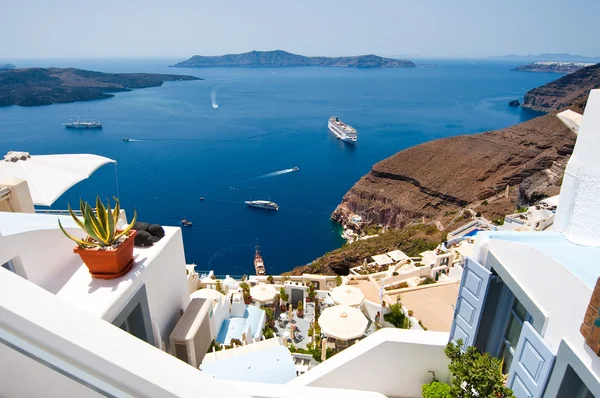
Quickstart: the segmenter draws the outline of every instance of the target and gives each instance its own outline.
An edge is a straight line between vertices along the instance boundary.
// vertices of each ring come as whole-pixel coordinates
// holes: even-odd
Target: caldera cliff
[[[518,206],[525,205],[559,193],[565,166],[573,149],[576,135],[555,117],[556,112],[567,108],[583,113],[589,90],[600,87],[600,63],[582,69],[528,92],[525,96],[524,106],[550,113],[505,129],[478,134],[452,137],[428,142],[402,151],[378,163],[348,191],[332,215],[333,219],[344,224],[350,214],[358,214],[369,224],[380,224],[400,228],[415,222],[435,222],[442,228],[462,209],[468,207],[491,219],[510,213]]]

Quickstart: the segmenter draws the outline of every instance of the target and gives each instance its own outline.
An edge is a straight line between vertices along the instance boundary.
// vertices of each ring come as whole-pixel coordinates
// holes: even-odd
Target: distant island
[[[197,77],[182,75],[138,73],[122,73],[118,74],[97,72],[71,68],[24,68],[0,71],[0,106],[18,105],[23,106],[33,106],[48,105],[56,103],[67,103],[101,99],[113,97],[110,93],[130,91],[134,89],[160,86],[166,81],[203,80]]]
[[[15,65],[8,63],[4,63],[6,64],[0,64],[0,70],[5,70],[14,69],[16,68]]]
[[[561,73],[572,73],[582,68],[590,66],[596,63],[570,62],[555,62],[551,61],[549,62],[536,62],[524,65],[519,66],[515,68],[511,69],[511,71],[532,72]]]
[[[498,56],[489,57],[493,59],[498,59],[520,61],[529,61],[533,62],[537,61],[544,62],[588,62],[595,63],[600,62],[600,56],[590,57],[585,56],[562,53],[543,53],[545,54],[529,55],[519,55],[513,54]]]
[[[404,60],[380,57],[376,55],[367,55],[343,57],[310,57],[294,54],[280,50],[273,51],[256,51],[240,54],[230,54],[219,56],[202,56],[196,55],[185,61],[179,62],[171,67],[179,67],[197,68],[208,67],[317,67],[337,67],[360,68],[412,68],[417,66],[409,60]]]

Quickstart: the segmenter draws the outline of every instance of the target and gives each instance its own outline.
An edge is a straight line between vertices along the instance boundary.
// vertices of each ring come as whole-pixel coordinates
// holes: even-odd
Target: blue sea
[[[18,149],[32,154],[93,153],[116,159],[119,166],[108,165],[64,194],[52,208],[65,209],[67,201],[76,204],[80,196],[92,201],[97,193],[105,197],[118,194],[130,218],[135,208],[141,221],[178,226],[183,218],[193,222],[193,227],[183,228],[186,259],[200,269],[236,275],[253,273],[253,256],[256,243],[260,243],[268,273],[280,273],[309,262],[342,244],[340,227],[330,221],[330,215],[345,194],[360,177],[368,173],[373,164],[404,149],[435,139],[503,128],[538,116],[534,112],[506,106],[509,100],[521,98],[526,91],[560,77],[555,74],[509,72],[515,63],[500,61],[418,60],[425,64],[413,69],[366,70],[335,68],[244,69],[240,68],[186,69],[167,67],[179,60],[167,59],[138,60],[114,59],[82,60],[55,59],[12,61],[20,66],[69,66],[106,72],[147,72],[195,75],[206,80],[166,83],[161,87],[135,90],[104,100],[28,108],[15,106],[0,108],[0,153]],[[327,119],[334,114],[358,129],[360,141],[354,146],[339,142],[327,130]],[[66,130],[62,125],[71,114],[89,112],[105,126],[99,131]],[[252,199],[270,199],[281,205],[278,212],[249,208],[242,202]],[[122,137],[132,138],[132,142],[122,142]],[[294,166],[301,168],[296,172],[288,172]],[[211,107],[213,99],[219,108]]]

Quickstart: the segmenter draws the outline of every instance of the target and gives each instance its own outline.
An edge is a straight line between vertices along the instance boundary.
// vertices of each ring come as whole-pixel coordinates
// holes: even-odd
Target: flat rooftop
[[[402,293],[401,298],[402,305],[408,310],[412,310],[416,318],[422,321],[423,325],[429,330],[443,332],[450,332],[451,327],[454,315],[454,308],[458,295],[460,282],[456,280],[456,283],[435,284],[430,287],[426,288]]]
[[[284,384],[296,378],[296,371],[294,361],[290,352],[286,347],[278,346],[244,354],[206,363],[202,363],[200,370],[220,380],[225,380],[279,384]]]

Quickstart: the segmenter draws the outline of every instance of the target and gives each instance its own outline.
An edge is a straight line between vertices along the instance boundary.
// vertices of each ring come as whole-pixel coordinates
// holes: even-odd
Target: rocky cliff
[[[119,74],[98,72],[69,68],[25,68],[0,71],[0,106],[18,105],[23,106],[34,106],[109,98],[114,96],[111,92],[131,91],[132,89],[161,86],[164,81],[197,80],[202,80],[194,76],[139,73],[123,73]]]
[[[206,67],[302,67],[306,66],[321,67],[342,67],[365,68],[408,68],[417,66],[412,62],[407,60],[401,60],[381,57],[372,54],[368,55],[344,57],[308,57],[279,50],[273,51],[256,51],[240,54],[229,54],[221,56],[202,56],[196,55],[185,61],[177,63],[172,67],[191,67],[195,68]]]
[[[433,141],[404,150],[374,165],[371,171],[357,182],[345,196],[332,217],[343,224],[350,213],[358,214],[371,223],[383,224],[395,227],[402,227],[411,222],[436,220],[445,223],[466,206],[494,197],[495,207],[487,203],[476,210],[491,216],[502,215],[513,210],[516,202],[526,202],[535,198],[558,194],[565,164],[574,147],[575,135],[554,116],[547,115],[504,129],[480,134],[455,137]],[[501,201],[508,185],[509,197]]]
[[[540,87],[531,90],[525,94],[524,101],[522,106],[528,108],[544,112],[549,112],[569,108],[584,109],[590,89],[600,88],[600,64],[596,64],[579,70]]]

